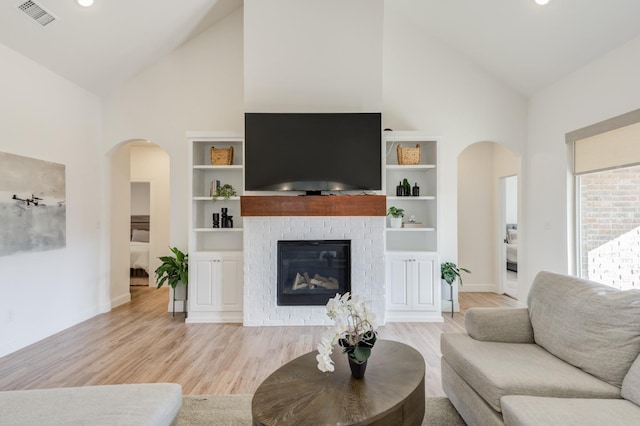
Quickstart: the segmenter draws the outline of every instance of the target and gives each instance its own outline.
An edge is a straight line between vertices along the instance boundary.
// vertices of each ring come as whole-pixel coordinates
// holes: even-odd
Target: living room
[[[0,130],[3,151],[67,165],[67,248],[50,252],[26,253],[1,258],[4,296],[0,302],[0,355],[6,355],[115,307],[129,295],[127,267],[115,268],[123,255],[114,236],[127,222],[114,222],[112,214],[120,205],[119,184],[128,185],[128,170],[114,175],[112,169],[118,148],[134,140],[147,140],[164,149],[170,157],[170,225],[167,238],[172,246],[188,247],[188,199],[186,193],[188,174],[186,131],[209,130],[243,131],[243,113],[264,105],[265,99],[279,99],[269,107],[288,111],[302,99],[311,99],[316,110],[331,108],[382,111],[385,127],[401,130],[419,130],[444,138],[440,150],[441,234],[440,259],[460,260],[457,209],[458,155],[474,143],[490,141],[501,144],[521,157],[521,204],[519,294],[523,301],[538,270],[572,273],[572,209],[565,134],[639,108],[640,88],[636,77],[640,68],[640,41],[634,33],[602,53],[570,69],[558,70],[559,78],[525,92],[509,84],[411,19],[410,2],[368,1],[365,8],[376,23],[375,42],[354,61],[338,50],[345,33],[327,34],[333,52],[315,52],[311,58],[293,42],[266,50],[262,44],[280,35],[273,29],[293,20],[288,13],[251,14],[251,7],[261,8],[256,1],[245,1],[244,8],[237,8],[209,28],[173,50],[168,48],[130,79],[103,93],[93,92],[16,51],[7,40],[0,47],[4,78],[0,83],[3,124]],[[289,49],[309,68],[318,66],[313,86],[299,78],[281,82],[272,74],[264,75],[268,64],[273,72],[282,59],[277,54]],[[345,70],[313,62],[321,53],[352,66]],[[117,61],[127,62],[127,56],[136,54],[132,45]],[[272,92],[285,84],[290,98]],[[276,4],[292,12],[287,1]],[[341,77],[339,87],[333,84],[336,73]],[[104,73],[119,74],[116,65]],[[332,31],[324,19],[322,28]],[[300,71],[296,66],[287,76]],[[468,283],[474,285],[473,273]]]

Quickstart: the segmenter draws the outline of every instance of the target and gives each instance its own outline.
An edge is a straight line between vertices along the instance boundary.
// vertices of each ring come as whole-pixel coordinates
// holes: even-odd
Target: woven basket
[[[216,148],[212,146],[210,150],[211,164],[214,165],[231,165],[233,158],[233,147],[225,148]]]
[[[404,148],[398,143],[397,150],[397,160],[399,165],[415,165],[419,164],[420,160],[421,152],[421,148],[418,143],[415,148]]]

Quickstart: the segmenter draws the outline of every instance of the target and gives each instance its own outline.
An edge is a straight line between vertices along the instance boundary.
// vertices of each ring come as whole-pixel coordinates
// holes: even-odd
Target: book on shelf
[[[402,224],[404,228],[422,228],[425,226],[420,222],[406,222]]]

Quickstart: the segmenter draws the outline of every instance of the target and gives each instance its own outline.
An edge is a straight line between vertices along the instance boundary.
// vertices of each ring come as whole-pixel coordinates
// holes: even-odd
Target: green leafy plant
[[[394,206],[390,206],[388,210],[387,215],[391,216],[395,218],[400,218],[404,217],[404,209],[398,208]]]
[[[174,256],[162,256],[158,258],[163,262],[155,271],[157,287],[158,288],[162,287],[165,283],[174,289],[180,281],[184,285],[188,285],[188,254],[185,254],[176,247],[170,248],[170,249]]]
[[[441,278],[450,285],[450,290],[452,309],[451,314],[453,318],[454,305],[452,296],[453,290],[453,284],[457,279],[461,285],[463,285],[462,278],[460,273],[462,272],[471,273],[471,271],[465,268],[459,267],[453,262],[443,262],[441,265]]]
[[[465,268],[459,267],[453,262],[443,262],[441,265],[441,278],[446,281],[450,286],[458,278],[460,285],[463,285],[462,278],[460,274],[462,272],[471,273],[471,271]]]
[[[233,186],[229,184],[225,184],[215,189],[217,190],[215,192],[213,195],[212,200],[214,203],[218,198],[222,198],[226,201],[227,201],[232,197],[237,195],[237,193]]]

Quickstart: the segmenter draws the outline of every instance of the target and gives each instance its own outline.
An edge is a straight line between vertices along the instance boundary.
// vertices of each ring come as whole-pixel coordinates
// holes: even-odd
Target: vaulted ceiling
[[[426,32],[467,57],[522,94],[531,95],[611,50],[640,35],[640,0],[552,0],[544,7],[527,0],[385,0],[385,6],[423,28]],[[161,58],[173,49],[206,29],[242,5],[242,0],[95,0],[94,7],[81,8],[74,0],[34,0],[37,4],[55,17],[55,21],[43,27],[17,8],[26,0],[6,0],[0,3],[0,43],[18,52],[82,87],[99,95],[108,94],[138,72]]]

